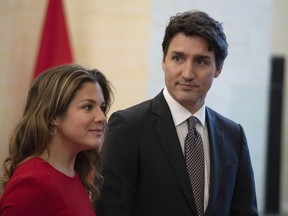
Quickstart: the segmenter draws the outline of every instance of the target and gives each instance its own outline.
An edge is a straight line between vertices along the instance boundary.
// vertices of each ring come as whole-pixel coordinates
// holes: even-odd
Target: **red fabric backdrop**
[[[72,49],[71,51],[68,30],[66,23],[64,10],[62,0],[48,0],[48,4],[41,38],[39,48],[37,60],[33,77],[34,78],[46,69],[55,66],[62,64],[71,63],[73,62]]]

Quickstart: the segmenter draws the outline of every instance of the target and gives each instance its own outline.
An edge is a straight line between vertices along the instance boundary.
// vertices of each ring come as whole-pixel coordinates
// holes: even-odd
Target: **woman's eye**
[[[106,109],[106,105],[102,105],[101,108],[102,112],[105,113]]]
[[[91,105],[85,105],[83,108],[86,110],[90,110],[94,107]]]

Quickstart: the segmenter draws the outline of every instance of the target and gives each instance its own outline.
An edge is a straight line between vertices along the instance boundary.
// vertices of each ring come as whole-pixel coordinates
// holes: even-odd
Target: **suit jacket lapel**
[[[213,112],[208,108],[206,108],[206,119],[208,130],[209,137],[210,155],[210,180],[209,199],[208,206],[205,215],[209,215],[209,213],[213,207],[220,185],[221,178],[223,169],[223,160],[221,160],[223,157],[223,148],[222,150],[223,143],[223,139],[220,125],[215,121],[215,117]]]
[[[170,164],[178,182],[187,200],[195,214],[197,212],[190,184],[189,178],[186,167],[185,161],[176,130],[173,121],[172,116],[167,103],[164,97],[162,92],[152,100],[152,112],[157,115],[157,116],[152,123],[154,128],[157,133],[167,157]]]

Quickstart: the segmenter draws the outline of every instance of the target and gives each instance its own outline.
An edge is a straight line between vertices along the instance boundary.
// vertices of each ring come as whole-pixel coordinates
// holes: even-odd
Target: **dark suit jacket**
[[[105,178],[101,198],[95,205],[97,216],[186,216],[197,215],[184,157],[168,105],[162,92],[153,99],[127,109],[112,114],[109,120],[109,133],[102,149],[103,163],[102,174]],[[236,215],[246,216],[258,215],[253,174],[248,148],[244,132],[241,126],[222,116],[211,109],[206,107],[206,119],[208,128],[210,147],[210,179],[209,202],[205,215],[221,216]]]

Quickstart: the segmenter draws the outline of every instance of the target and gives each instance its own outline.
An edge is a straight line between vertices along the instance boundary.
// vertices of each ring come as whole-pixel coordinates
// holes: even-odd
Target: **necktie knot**
[[[188,131],[195,130],[196,129],[196,125],[198,121],[198,118],[194,116],[192,116],[188,118],[187,121],[188,127]]]

